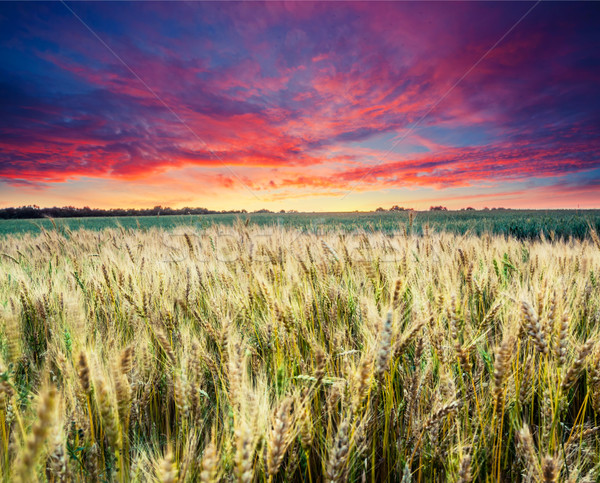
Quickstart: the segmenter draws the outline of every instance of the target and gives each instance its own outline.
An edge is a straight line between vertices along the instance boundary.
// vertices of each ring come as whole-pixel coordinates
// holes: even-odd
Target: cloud
[[[243,177],[255,190],[304,190],[310,196],[356,187],[356,191],[423,187],[439,189],[472,187],[537,178],[557,178],[595,169],[600,165],[600,98],[596,87],[600,81],[600,36],[593,22],[598,5],[540,5],[457,86],[456,82],[530,7],[520,4],[461,4],[361,3],[267,3],[261,6],[245,4],[152,4],[142,11],[134,5],[123,5],[118,12],[105,4],[78,4],[73,7],[144,82],[145,86],[61,5],[43,4],[27,10],[18,5],[2,5],[0,44],[0,176],[5,183],[45,185],[86,178],[141,181],[187,167],[211,170],[226,165],[235,171],[259,170]],[[235,195],[241,184],[233,177],[208,177],[204,181]],[[587,189],[587,179],[575,177],[565,190]],[[390,150],[398,140],[400,152]]]

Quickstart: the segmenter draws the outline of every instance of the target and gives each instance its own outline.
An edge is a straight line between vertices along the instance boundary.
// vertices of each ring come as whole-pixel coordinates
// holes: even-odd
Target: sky
[[[217,209],[328,211],[369,210],[396,205],[418,209],[440,204],[449,207],[600,208],[600,3],[596,2],[270,2],[262,3],[208,2],[62,2],[4,3],[0,3],[0,207],[25,205],[115,207],[190,206]]]

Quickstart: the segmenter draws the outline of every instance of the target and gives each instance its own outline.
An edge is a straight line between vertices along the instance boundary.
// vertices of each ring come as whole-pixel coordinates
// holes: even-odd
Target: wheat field
[[[415,481],[598,481],[600,470],[600,293],[600,242],[593,229],[587,239],[519,241],[501,236],[437,233],[323,232],[252,226],[239,222],[233,226],[175,229],[42,230],[41,234],[5,235],[0,240],[0,471],[3,481],[180,481],[310,481]]]

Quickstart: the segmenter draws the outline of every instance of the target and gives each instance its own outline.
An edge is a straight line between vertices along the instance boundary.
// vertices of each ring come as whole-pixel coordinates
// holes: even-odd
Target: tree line
[[[0,219],[18,219],[55,218],[94,217],[109,217],[142,216],[179,215],[197,215],[227,213],[246,213],[246,210],[215,211],[204,208],[197,208],[187,207],[176,209],[167,207],[157,206],[153,208],[143,209],[125,209],[121,208],[107,209],[92,208],[88,207],[79,208],[71,206],[61,207],[41,208],[35,205],[18,207],[12,207],[0,209]]]

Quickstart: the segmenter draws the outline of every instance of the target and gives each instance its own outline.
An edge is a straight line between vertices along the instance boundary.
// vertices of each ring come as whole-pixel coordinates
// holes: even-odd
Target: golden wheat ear
[[[26,444],[21,453],[15,472],[15,480],[23,483],[27,483],[36,479],[35,472],[37,461],[40,456],[45,442],[52,429],[55,422],[58,393],[56,387],[51,386],[44,391],[39,400],[37,411],[37,417],[26,440]]]
[[[203,483],[210,483],[218,481],[219,466],[220,460],[216,440],[212,437],[211,437],[202,455],[201,465],[200,480]]]
[[[176,466],[174,460],[173,454],[171,448],[168,448],[166,453],[162,459],[158,463],[156,467],[156,472],[157,478],[160,483],[176,483],[178,480],[178,471]]]

